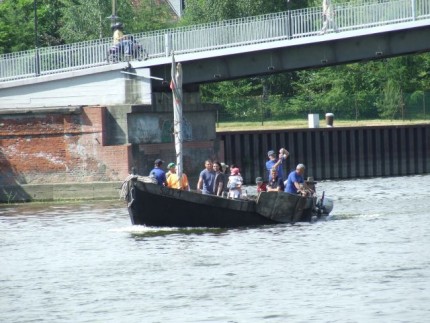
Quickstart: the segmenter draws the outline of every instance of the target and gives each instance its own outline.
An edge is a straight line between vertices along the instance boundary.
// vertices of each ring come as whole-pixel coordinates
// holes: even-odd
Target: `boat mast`
[[[172,91],[173,98],[174,120],[174,132],[175,142],[176,158],[177,172],[178,178],[182,181],[183,167],[182,144],[183,140],[182,123],[182,70],[181,63],[176,64],[173,51],[172,53],[172,57],[171,80],[170,87]]]

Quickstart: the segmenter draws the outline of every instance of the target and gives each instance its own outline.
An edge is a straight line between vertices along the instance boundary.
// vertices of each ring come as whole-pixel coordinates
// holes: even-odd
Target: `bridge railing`
[[[169,56],[172,50],[179,54],[207,51],[218,49],[314,36],[319,34],[323,23],[321,8],[308,8],[296,10],[263,15],[163,30],[134,34],[135,39],[145,47],[150,58]],[[112,37],[89,41],[0,55],[0,82],[29,78],[41,75],[57,74],[68,71],[79,70],[109,64],[107,57],[108,50],[112,43]],[[344,31],[355,30],[430,18],[430,0],[374,0],[365,4],[355,5],[336,5],[334,18],[340,32]]]

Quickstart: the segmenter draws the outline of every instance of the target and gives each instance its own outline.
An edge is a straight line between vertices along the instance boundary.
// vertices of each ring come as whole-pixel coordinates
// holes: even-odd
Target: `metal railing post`
[[[292,21],[291,10],[288,10],[287,19],[287,35],[288,39],[291,39],[292,37]]]
[[[411,6],[412,16],[412,20],[415,21],[416,19],[416,0],[411,0]]]
[[[172,36],[169,32],[169,34],[165,34],[165,55],[166,57],[170,56],[172,49]]]

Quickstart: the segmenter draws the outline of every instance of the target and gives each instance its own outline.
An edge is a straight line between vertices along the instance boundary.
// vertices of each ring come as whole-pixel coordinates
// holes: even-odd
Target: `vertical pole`
[[[38,25],[37,6],[37,0],[34,0],[34,19],[35,39],[35,75],[38,76],[40,75],[40,61],[38,45]]]
[[[291,11],[289,7],[289,0],[287,0],[287,33],[288,39],[291,39],[292,37],[292,20]]]
[[[412,20],[415,21],[416,19],[416,0],[411,0],[411,6],[412,16]]]
[[[171,34],[165,34],[165,56],[167,57],[169,56],[171,52],[172,44]]]
[[[115,24],[116,22],[116,0],[112,0],[112,24]]]
[[[172,63],[171,78],[171,82],[170,86],[172,91],[173,104],[174,114],[174,125],[175,145],[177,168],[177,174],[182,184],[183,165],[182,146],[183,141],[182,122],[182,101],[183,97],[182,84],[183,77],[182,76],[182,70],[181,63],[176,64],[173,51],[172,54]]]

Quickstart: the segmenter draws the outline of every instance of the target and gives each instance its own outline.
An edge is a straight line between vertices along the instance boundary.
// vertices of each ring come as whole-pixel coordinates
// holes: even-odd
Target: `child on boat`
[[[229,198],[235,199],[239,199],[241,197],[243,180],[242,176],[240,175],[239,168],[232,168],[231,170],[231,174],[229,178],[227,186],[229,190],[228,197]]]

